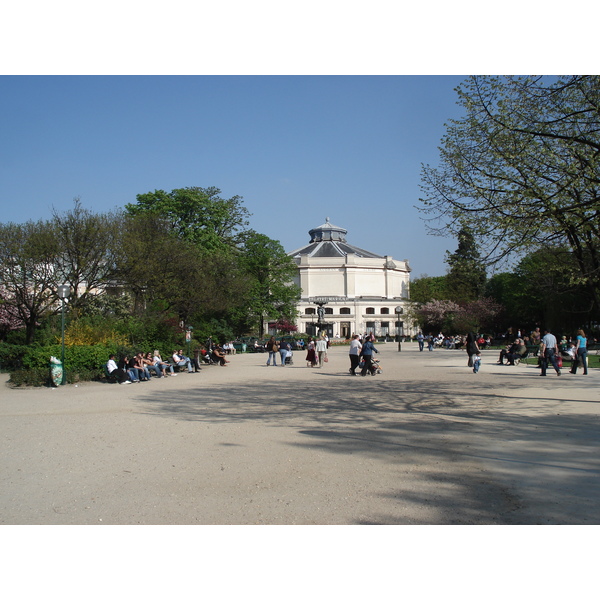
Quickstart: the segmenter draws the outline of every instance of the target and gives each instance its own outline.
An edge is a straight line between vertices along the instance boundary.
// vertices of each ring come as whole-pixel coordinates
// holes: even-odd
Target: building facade
[[[299,316],[297,322],[299,332],[315,336],[319,329],[325,329],[330,337],[348,338],[355,333],[373,332],[378,337],[411,335],[413,331],[406,318],[410,281],[410,268],[407,260],[392,260],[392,256],[382,256],[349,244],[346,240],[347,230],[332,224],[327,217],[325,224],[309,231],[310,241],[308,245],[289,253],[297,265],[298,269],[294,282],[302,288],[302,296],[298,306]],[[319,327],[319,311],[322,315],[323,327]]]

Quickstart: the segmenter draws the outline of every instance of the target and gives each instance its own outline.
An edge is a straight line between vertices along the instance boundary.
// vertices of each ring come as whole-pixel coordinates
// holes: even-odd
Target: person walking
[[[558,377],[562,374],[557,363],[557,356],[558,346],[556,338],[548,329],[544,329],[544,335],[540,342],[541,368],[542,371],[540,376],[546,376],[546,372],[549,361],[554,368]]]
[[[327,352],[328,344],[327,340],[325,336],[321,336],[316,343],[316,350],[318,358],[319,367],[321,368],[323,365],[323,363],[327,361]]]
[[[378,353],[378,351],[371,340],[372,339],[368,339],[363,345],[361,352],[361,355],[364,361],[364,365],[361,371],[361,376],[366,376],[367,372],[370,372],[374,377],[375,373],[372,368],[372,356],[373,352]]]
[[[273,366],[277,366],[276,363],[276,358],[279,351],[279,346],[273,335],[269,340],[266,345],[266,348],[269,354],[268,359],[266,365],[270,366],[271,357],[273,360]]]
[[[359,366],[360,360],[360,355],[362,347],[358,334],[355,334],[352,339],[350,345],[349,355],[350,361],[350,374],[354,376],[356,375],[355,370]]]
[[[468,332],[466,339],[466,349],[468,356],[468,367],[473,367],[473,356],[477,354],[480,350],[479,346],[477,342],[477,336],[472,332]]]
[[[576,356],[571,369],[569,373],[576,374],[579,364],[583,367],[584,371],[583,372],[584,376],[588,374],[587,349],[587,339],[585,333],[582,329],[579,329],[577,333],[576,342]]]
[[[417,339],[420,353],[421,352],[423,352],[424,348],[424,341],[425,339],[423,334],[420,330],[417,336],[417,337]]]
[[[307,353],[306,358],[307,366],[314,367],[317,363],[317,358],[315,350],[315,344],[312,338],[313,337],[309,337],[307,343]]]

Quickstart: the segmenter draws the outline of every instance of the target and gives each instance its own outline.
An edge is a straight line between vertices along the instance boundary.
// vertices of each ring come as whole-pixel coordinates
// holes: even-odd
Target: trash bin
[[[58,386],[62,384],[63,376],[63,366],[62,362],[58,359],[56,357],[52,356],[50,360],[50,378],[53,386]]]

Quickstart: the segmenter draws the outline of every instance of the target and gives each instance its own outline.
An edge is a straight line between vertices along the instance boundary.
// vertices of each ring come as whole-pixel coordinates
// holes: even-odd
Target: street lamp
[[[58,286],[57,292],[58,296],[61,300],[62,325],[61,326],[62,339],[61,360],[63,372],[62,375],[61,385],[65,385],[66,383],[65,355],[65,299],[69,298],[70,292],[70,287],[65,284]]]
[[[402,333],[400,323],[400,315],[402,315],[404,311],[402,307],[398,305],[395,309],[396,319],[397,319],[396,323],[398,342],[398,350],[400,353],[401,349],[401,344],[402,336],[401,338]]]

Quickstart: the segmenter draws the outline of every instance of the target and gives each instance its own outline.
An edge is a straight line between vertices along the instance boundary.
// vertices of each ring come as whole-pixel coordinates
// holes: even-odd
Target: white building
[[[310,241],[308,245],[289,253],[299,267],[294,282],[302,288],[301,300],[298,306],[299,314],[297,322],[299,333],[317,334],[318,309],[321,304],[325,311],[324,318],[329,337],[347,338],[356,333],[374,332],[376,336],[408,335],[413,333],[409,323],[404,322],[409,296],[410,268],[407,260],[394,261],[391,256],[382,256],[346,243],[347,230],[333,225],[327,217],[325,224],[309,231]]]

